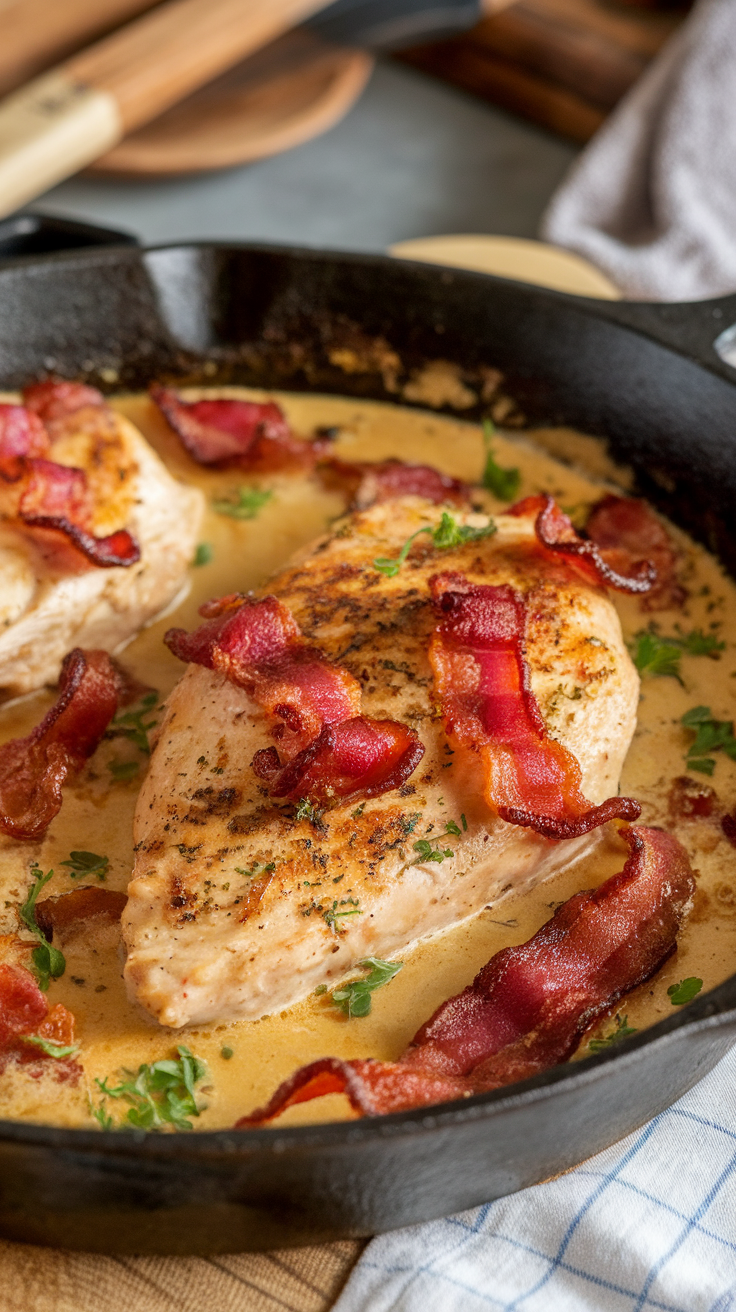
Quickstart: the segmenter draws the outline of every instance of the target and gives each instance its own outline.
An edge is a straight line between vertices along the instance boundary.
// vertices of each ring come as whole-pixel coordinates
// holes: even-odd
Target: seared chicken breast
[[[534,548],[534,516],[498,516],[496,535],[440,552],[422,535],[396,577],[386,578],[371,563],[378,556],[395,556],[411,533],[439,522],[443,509],[410,496],[353,515],[264,586],[288,606],[305,635],[362,682],[364,714],[403,721],[418,732],[427,750],[405,786],[365,802],[347,801],[320,812],[270,798],[250,766],[255,752],[273,744],[272,723],[242,689],[210,669],[191,664],[172,693],[137,808],[135,826],[136,859],[123,926],[128,955],[125,973],[130,995],[167,1027],[239,1018],[252,1020],[289,1006],[321,984],[332,984],[368,955],[390,959],[417,941],[456,924],[509,893],[527,889],[570,861],[596,834],[557,842],[500,820],[484,800],[480,760],[448,739],[434,693],[428,650],[435,623],[428,580],[439,571],[462,572],[471,583],[510,584],[526,596],[528,617],[526,652],[533,692],[550,733],[580,761],[584,794],[595,804],[616,793],[621,767],[635,727],[639,680],[623,642],[617,613],[604,591]],[[487,521],[471,512],[454,512],[459,522],[479,526]],[[424,838],[437,858],[414,848]]]
[[[99,537],[126,527],[140,548],[140,559],[130,566],[92,567],[73,573],[41,556],[32,540],[13,521],[0,519],[0,691],[15,696],[57,680],[63,656],[74,646],[117,650],[173,601],[185,586],[204,508],[203,493],[174,479],[135,427],[123,417],[113,414],[103,442],[96,431],[73,430],[51,447],[54,461],[86,471],[94,499],[94,531]]]

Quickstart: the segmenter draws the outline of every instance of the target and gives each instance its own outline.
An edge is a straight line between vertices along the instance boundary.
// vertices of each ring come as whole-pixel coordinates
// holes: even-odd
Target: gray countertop
[[[543,208],[576,153],[575,147],[466,94],[401,65],[381,61],[362,99],[338,126],[320,138],[271,159],[225,172],[155,182],[115,181],[81,175],[49,191],[33,208],[131,230],[147,243],[204,238],[271,241],[380,252],[396,240],[441,233],[480,232],[534,237]]]

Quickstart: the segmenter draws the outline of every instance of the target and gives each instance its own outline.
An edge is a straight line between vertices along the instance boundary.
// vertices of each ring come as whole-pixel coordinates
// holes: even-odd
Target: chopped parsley
[[[413,844],[413,849],[418,855],[418,862],[432,862],[441,863],[447,858],[451,858],[454,854],[452,849],[433,848],[432,843],[426,839],[422,839]]]
[[[23,1041],[37,1047],[48,1056],[57,1059],[62,1059],[76,1054],[79,1050],[79,1045],[64,1045],[54,1041],[39,1036],[23,1035]]]
[[[294,817],[297,821],[305,819],[314,824],[318,825],[325,811],[318,808],[306,798],[302,798],[298,803],[295,810]]]
[[[463,831],[467,833],[468,826],[465,814],[463,813],[461,816],[461,820]]]
[[[669,987],[667,993],[673,1006],[680,1006],[689,1002],[701,991],[703,984],[703,980],[696,977],[689,977],[676,984]]]
[[[260,510],[273,498],[273,491],[241,485],[235,492],[227,497],[213,500],[212,505],[214,511],[219,514],[239,520],[251,520],[255,518]]]
[[[344,917],[363,914],[358,900],[348,897],[339,901],[334,899],[331,907],[319,907],[326,924],[336,933],[342,932],[342,928],[337,922]]]
[[[221,1058],[227,1061],[231,1060],[234,1055],[234,1051],[231,1047],[227,1046],[223,1046],[220,1051]]]
[[[445,550],[490,536],[496,532],[496,525],[491,519],[485,527],[477,528],[466,525],[459,525],[456,519],[447,512],[443,512],[439,524],[435,526],[428,525],[421,528],[411,535],[404,544],[396,558],[376,557],[373,561],[374,568],[388,578],[395,577],[400,571],[407,558],[412,545],[419,536],[426,533],[430,535],[435,549]]]
[[[360,818],[363,814],[366,803],[363,801],[355,810],[351,812],[351,818],[356,819]]]
[[[458,837],[462,837],[462,831],[457,823],[453,820],[448,820],[446,823],[445,832],[449,835]]]
[[[609,1034],[599,1039],[591,1040],[588,1045],[589,1051],[596,1053],[600,1051],[604,1051],[620,1041],[629,1037],[638,1032],[636,1029],[628,1026],[628,1017],[616,1014],[616,1029]]]
[[[211,543],[207,542],[200,542],[197,546],[192,563],[194,567],[200,567],[209,564],[213,558],[213,548]]]
[[[651,629],[635,633],[632,645],[633,660],[642,677],[673,677],[682,683],[680,664],[682,653],[697,656],[707,656],[717,660],[721,651],[725,649],[726,643],[719,640],[715,634],[705,634],[699,628],[687,634],[662,636]]]
[[[70,878],[75,879],[81,876],[95,876],[101,881],[105,880],[109,865],[109,858],[86,851],[71,851],[69,859],[60,863],[61,865],[69,868]]]
[[[240,868],[236,867],[236,872],[248,878],[254,878],[264,874],[272,873],[276,867],[274,861],[266,864],[255,862],[251,869]]]
[[[388,962],[371,956],[359,962],[358,967],[370,971],[365,978],[350,981],[333,991],[331,999],[334,1005],[350,1018],[367,1016],[371,1012],[372,992],[386,984],[403,968],[403,962]]]
[[[33,880],[26,901],[19,908],[18,913],[23,925],[40,941],[31,954],[32,968],[41,991],[47,992],[51,979],[59,978],[64,974],[66,963],[63,953],[49,944],[36,921],[36,904],[39,893],[53,876],[53,869],[44,875],[41,869],[35,866],[30,870]]]
[[[116,716],[113,720],[111,726],[111,733],[115,736],[125,737],[145,755],[150,755],[150,748],[147,733],[157,725],[157,719],[151,719],[147,723],[145,717],[150,716],[158,700],[158,694],[157,690],[152,690],[140,699],[139,709],[125,712]],[[115,777],[131,777],[123,775]]]
[[[137,1072],[123,1071],[129,1078],[111,1088],[107,1079],[95,1081],[105,1098],[122,1099],[130,1104],[126,1120],[137,1129],[160,1130],[169,1126],[180,1131],[192,1130],[191,1117],[198,1117],[205,1108],[199,1100],[196,1086],[207,1076],[207,1067],[182,1044],[176,1048],[177,1058],[141,1065]],[[103,1103],[93,1114],[103,1128],[112,1129],[112,1119],[107,1114]]]
[[[485,449],[485,462],[481,482],[483,487],[487,489],[501,501],[513,501],[517,496],[521,480],[520,470],[514,467],[505,469],[497,464],[492,451],[492,441],[495,434],[495,426],[489,418],[483,421],[483,437]]]
[[[688,750],[686,758],[687,768],[711,776],[716,764],[715,759],[708,754],[721,749],[731,760],[736,760],[736,739],[733,733],[733,721],[718,721],[712,717],[710,707],[698,706],[685,713],[681,718],[681,722],[684,727],[695,731],[695,738]]]

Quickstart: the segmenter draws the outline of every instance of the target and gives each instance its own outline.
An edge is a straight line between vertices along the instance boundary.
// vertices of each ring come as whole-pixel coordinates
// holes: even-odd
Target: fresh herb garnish
[[[616,1029],[603,1038],[591,1040],[588,1047],[591,1052],[597,1052],[606,1050],[616,1043],[638,1032],[636,1029],[628,1026],[628,1017],[616,1014]]]
[[[399,817],[399,824],[405,836],[407,836],[412,833],[422,817],[422,813],[418,812],[405,815]]]
[[[446,823],[445,832],[452,836],[460,837],[463,835],[459,825],[453,820],[448,820]]]
[[[22,1037],[24,1042],[29,1043],[37,1047],[47,1055],[55,1059],[62,1059],[76,1054],[79,1050],[79,1045],[75,1044],[69,1045],[64,1045],[54,1041],[39,1036],[23,1035]]]
[[[673,1006],[680,1006],[689,1002],[701,991],[703,984],[703,980],[696,977],[689,977],[672,986],[667,989],[667,993]]]
[[[271,862],[266,864],[254,862],[252,868],[248,869],[236,867],[236,872],[248,878],[254,878],[267,873],[270,873],[275,870],[275,863]]]
[[[334,899],[331,907],[320,908],[325,923],[336,933],[341,932],[341,928],[337,923],[340,918],[363,914],[358,900],[349,897],[339,901]],[[347,908],[342,910],[338,908]]]
[[[305,819],[315,824],[319,824],[324,811],[318,808],[305,797],[298,802],[295,812],[295,817],[296,821]]]
[[[255,518],[262,507],[266,505],[273,497],[273,492],[269,490],[250,487],[241,485],[234,493],[227,497],[213,500],[212,507],[215,512],[238,520],[251,520]]]
[[[109,858],[86,851],[71,851],[69,859],[60,863],[61,865],[69,868],[70,878],[74,879],[81,876],[96,876],[101,881],[105,880],[109,865]]]
[[[716,764],[715,759],[707,754],[721,749],[731,760],[736,760],[736,738],[734,738],[732,721],[719,721],[712,717],[710,707],[698,706],[685,713],[681,718],[681,722],[684,727],[695,731],[695,739],[687,751],[686,763],[688,768],[707,775],[712,775]]]
[[[108,767],[115,781],[127,781],[134,777],[139,771],[140,765],[139,761],[124,761],[114,760],[108,763]]]
[[[513,501],[517,496],[521,480],[520,470],[516,467],[505,469],[497,464],[494,457],[491,444],[496,431],[495,426],[489,418],[483,421],[483,437],[485,448],[485,462],[481,481],[483,486],[499,499],[503,501]]]
[[[496,532],[496,525],[491,519],[485,527],[477,528],[466,525],[460,525],[454,517],[447,512],[443,512],[439,524],[433,527],[429,525],[422,527],[409,537],[396,558],[376,557],[373,561],[373,567],[387,578],[395,577],[400,571],[407,558],[412,545],[419,536],[426,533],[430,535],[434,546],[439,550],[445,550],[490,536]]]
[[[197,546],[192,563],[194,567],[200,567],[209,564],[213,558],[213,548],[211,543],[207,542],[200,542]]]
[[[104,1103],[101,1103],[96,1109],[90,1102],[89,1109],[92,1116],[99,1124],[102,1131],[110,1131],[114,1129],[114,1125],[113,1118],[106,1111]]]
[[[28,930],[39,940],[38,946],[33,950],[31,957],[34,973],[41,991],[46,992],[49,987],[50,980],[58,978],[64,974],[66,963],[63,953],[48,943],[36,920],[36,904],[39,893],[53,876],[53,869],[44,875],[40,868],[35,866],[30,870],[33,880],[26,901],[19,908],[19,917]]]
[[[231,1047],[227,1046],[223,1046],[220,1051],[221,1058],[228,1061],[231,1060],[234,1055],[234,1051]]]
[[[356,819],[360,818],[363,814],[366,803],[363,801],[356,809],[351,812],[351,818]]]
[[[323,983],[315,987],[314,992],[315,996],[320,996],[324,995],[327,991],[327,985]]]
[[[157,722],[155,718],[146,722],[145,717],[150,715],[158,700],[158,694],[157,690],[152,690],[141,698],[138,710],[127,711],[116,716],[113,720],[110,728],[113,735],[127,738],[145,755],[151,754],[148,739],[148,732],[156,726]],[[123,775],[115,777],[130,777]]]
[[[389,982],[402,968],[403,962],[388,962],[371,956],[357,963],[359,967],[368,970],[369,974],[365,978],[350,981],[333,991],[331,998],[334,1005],[350,1018],[367,1016],[371,1010],[371,993]]]
[[[418,853],[418,858],[419,862],[433,862],[440,863],[454,855],[452,849],[433,848],[432,843],[426,839],[422,839],[413,844],[413,850]]]
[[[468,826],[465,814],[463,813],[461,816],[461,820],[463,831],[467,832]]]
[[[699,629],[686,634],[662,636],[650,629],[641,631],[634,635],[633,660],[642,677],[673,677],[682,683],[680,664],[682,653],[697,656],[708,656],[717,660],[720,652],[725,649],[726,644],[718,639],[715,634],[705,634]]]
[[[130,1078],[113,1087],[105,1080],[96,1079],[96,1083],[104,1096],[124,1100],[130,1104],[127,1114],[127,1121],[138,1129],[159,1130],[169,1125],[178,1130],[192,1130],[192,1124],[188,1117],[198,1117],[205,1108],[198,1100],[196,1087],[207,1075],[207,1067],[182,1044],[176,1048],[178,1058],[140,1065],[138,1072],[124,1071]],[[103,1124],[100,1113],[105,1114],[102,1107],[93,1115]],[[112,1128],[109,1124],[102,1128]]]

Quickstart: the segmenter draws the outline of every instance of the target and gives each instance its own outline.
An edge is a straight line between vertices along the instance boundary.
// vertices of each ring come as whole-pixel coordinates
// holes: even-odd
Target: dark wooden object
[[[402,52],[401,59],[574,140],[584,142],[590,138],[613,107],[631,87],[684,17],[684,11],[666,12],[619,7],[604,0],[517,0],[462,36]]]

